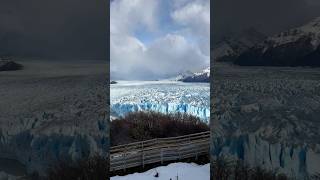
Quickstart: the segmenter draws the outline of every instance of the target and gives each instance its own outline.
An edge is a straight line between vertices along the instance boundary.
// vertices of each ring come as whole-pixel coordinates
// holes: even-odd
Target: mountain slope
[[[213,57],[215,62],[231,62],[235,60],[240,54],[252,47],[258,43],[262,42],[266,37],[265,35],[252,28],[245,30],[238,34],[233,35],[229,37],[224,38],[224,39],[217,43],[213,49]]]
[[[303,26],[285,31],[278,34],[274,36],[268,38],[263,42],[251,48],[244,52],[235,60],[235,64],[249,66],[320,66],[320,60],[319,62],[320,54],[320,17]]]
[[[210,82],[210,67],[209,67],[205,69],[200,72],[194,72],[196,73],[189,72],[182,75],[179,75],[176,79],[177,81],[188,82]]]

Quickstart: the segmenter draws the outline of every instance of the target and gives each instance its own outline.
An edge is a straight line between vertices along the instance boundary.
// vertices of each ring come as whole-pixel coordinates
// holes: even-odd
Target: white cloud
[[[111,76],[118,78],[121,78],[121,76],[126,77],[126,75],[131,75],[127,73],[129,73],[134,65],[142,64],[143,62],[141,61],[143,58],[145,48],[143,44],[137,39],[133,37],[130,36],[113,34],[110,43],[110,56],[111,60],[110,64],[111,70]]]
[[[190,69],[200,69],[208,65],[209,59],[208,57],[203,55],[198,47],[188,43],[183,36],[169,34],[162,38],[155,40],[150,46],[146,47],[137,39],[127,36],[113,36],[111,43],[111,78],[116,79],[129,79],[133,80],[142,79],[155,79],[164,78],[177,75],[177,74]]]
[[[155,41],[148,49],[146,52],[148,59],[152,60],[152,66],[158,67],[153,71],[161,76],[177,74],[187,70],[194,69],[198,69],[202,68],[208,64],[208,58],[202,54],[198,46],[196,46],[187,41],[183,36],[179,35],[168,34],[164,37]]]
[[[185,26],[186,27],[191,29],[199,35],[202,36],[208,35],[210,32],[209,33],[210,27],[210,5],[208,0],[202,0],[200,1],[195,1],[188,3],[183,6],[176,9],[171,15],[174,20],[178,23]]]
[[[113,33],[120,33],[129,34],[135,31],[136,29],[141,27],[146,28],[151,31],[157,29],[157,21],[159,0],[116,0],[111,3],[110,20],[110,31]]]
[[[192,35],[198,38],[196,42],[190,40],[190,34],[195,31],[195,25],[191,23],[194,19],[192,16],[200,12],[197,8],[205,8],[203,7],[190,7],[190,2],[181,3],[173,5],[175,11],[170,13],[175,14],[174,19],[179,26],[184,26],[179,30],[174,32],[170,32],[163,36],[158,37],[154,39],[146,45],[134,35],[137,30],[142,29],[150,33],[157,31],[162,31],[161,24],[159,24],[159,17],[164,15],[160,13],[162,0],[116,0],[111,3],[111,41],[110,45],[111,51],[111,79],[125,79],[130,80],[145,79],[159,79],[177,75],[177,74],[187,70],[194,70],[203,68],[209,65],[209,56],[205,54],[202,45],[206,43],[200,42],[203,37],[209,38],[210,36],[202,35],[200,31]],[[203,22],[204,17],[201,17],[201,26]]]
[[[188,35],[189,36],[193,36],[198,42],[202,50],[205,54],[209,56],[210,50],[210,0],[192,0],[194,1],[186,0],[175,0],[175,4],[176,8],[171,14],[172,17],[175,22],[185,27],[181,32]]]

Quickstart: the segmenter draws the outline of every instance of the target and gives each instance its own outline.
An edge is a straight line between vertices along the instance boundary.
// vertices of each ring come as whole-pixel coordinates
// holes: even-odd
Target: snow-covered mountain
[[[255,65],[280,66],[320,66],[320,24],[320,16],[312,21],[303,26],[285,31],[270,37],[269,37],[261,43],[256,45],[244,52],[235,60],[235,64],[242,65],[257,66]]]
[[[185,78],[191,76],[193,76],[194,73],[188,70],[188,71],[181,73],[177,76],[169,80],[171,80],[180,81]]]
[[[208,67],[202,70],[203,71],[193,73],[189,71],[186,72],[186,73],[178,75],[175,79],[176,81],[189,82],[210,82],[210,67]]]
[[[213,48],[213,57],[215,62],[231,62],[237,58],[240,54],[252,47],[258,43],[262,42],[266,37],[265,35],[252,28],[250,28],[243,31],[238,34],[231,35],[228,37],[223,38],[223,39],[216,44]]]

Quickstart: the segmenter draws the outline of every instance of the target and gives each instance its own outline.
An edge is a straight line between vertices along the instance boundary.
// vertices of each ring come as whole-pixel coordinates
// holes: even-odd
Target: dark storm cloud
[[[267,34],[271,34],[293,27],[303,24],[315,17],[320,16],[320,5],[319,0],[214,0],[212,2],[213,12],[212,23],[214,41],[218,40],[222,37],[230,33],[235,33],[245,29],[253,27],[262,32]]]
[[[53,58],[88,59],[106,59],[108,32],[108,19],[107,12],[109,8],[107,6],[107,0],[18,0],[0,0],[0,53],[22,56]]]

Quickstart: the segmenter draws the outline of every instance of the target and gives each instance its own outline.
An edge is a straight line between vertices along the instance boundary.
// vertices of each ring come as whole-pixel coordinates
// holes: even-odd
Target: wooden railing
[[[146,165],[156,163],[163,163],[167,161],[181,160],[188,158],[193,158],[197,159],[201,155],[207,155],[209,152],[209,147],[210,131],[181,136],[175,137],[165,138],[161,138],[138,142],[123,145],[115,146],[111,147],[110,152],[110,171],[125,170],[128,168],[139,167],[143,167]]]

